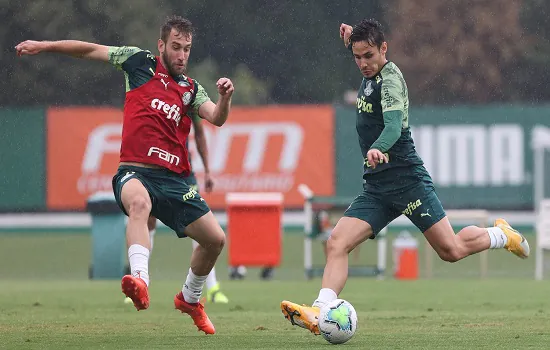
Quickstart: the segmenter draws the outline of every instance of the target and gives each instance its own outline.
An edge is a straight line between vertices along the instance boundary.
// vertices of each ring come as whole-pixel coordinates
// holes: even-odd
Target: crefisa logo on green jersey
[[[419,199],[414,202],[409,202],[405,210],[401,212],[403,213],[403,214],[408,216],[412,215],[413,211],[414,211],[422,205],[422,203]]]
[[[186,201],[190,199],[195,198],[198,193],[196,189],[192,188],[190,188],[190,189],[187,193],[183,194],[183,201]]]

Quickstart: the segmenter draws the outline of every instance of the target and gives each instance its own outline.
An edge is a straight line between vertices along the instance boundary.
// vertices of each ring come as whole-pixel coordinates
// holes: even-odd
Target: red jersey
[[[136,48],[119,47],[110,49],[109,53],[110,61],[125,71],[127,89],[124,108],[122,139],[120,154],[120,162],[135,162],[158,165],[179,174],[186,176],[190,173],[190,166],[187,145],[187,140],[190,130],[192,121],[188,113],[197,113],[199,105],[195,102],[199,84],[192,79],[185,76],[172,77],[161,63],[160,58]],[[200,104],[204,103],[205,92],[200,99]]]

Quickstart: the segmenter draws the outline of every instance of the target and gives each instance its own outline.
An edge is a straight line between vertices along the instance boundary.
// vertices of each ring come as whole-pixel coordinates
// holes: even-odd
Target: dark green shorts
[[[345,212],[344,216],[357,218],[370,224],[375,234],[372,238],[392,221],[401,215],[406,215],[414,225],[424,232],[446,216],[445,212],[436,194],[431,177],[422,165],[409,168],[392,168],[371,176],[365,181],[363,191],[351,204]]]
[[[189,176],[185,177],[184,176],[184,181],[193,189],[199,192],[198,183],[194,173],[192,171],[191,174]]]
[[[170,171],[163,169],[153,169],[131,166],[120,166],[117,173],[113,178],[113,188],[116,200],[120,208],[127,214],[122,204],[121,197],[121,191],[124,184],[129,180],[134,178],[139,180],[147,190],[151,199],[152,205],[151,215],[157,218],[167,226],[174,230],[179,237],[187,237],[184,233],[187,226],[210,211],[209,207],[197,191],[191,187],[184,177]]]

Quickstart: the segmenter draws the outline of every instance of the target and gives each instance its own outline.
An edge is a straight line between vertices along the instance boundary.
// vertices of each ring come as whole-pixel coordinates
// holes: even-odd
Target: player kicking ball
[[[201,119],[194,114],[189,115],[191,116],[193,123],[194,135],[197,149],[203,163],[205,174],[205,179],[204,183],[206,192],[209,193],[213,190],[214,183],[210,175],[208,159],[208,150],[203,126],[201,122]],[[205,282],[206,292],[206,297],[201,300],[208,301],[208,302],[225,304],[229,302],[229,300],[225,294],[221,291],[219,282],[217,281],[215,267],[213,267]],[[150,238],[150,254],[152,254],[154,243],[154,239],[156,231],[157,219],[154,217],[149,217],[147,224]],[[190,175],[185,178],[185,180],[190,186],[194,190],[198,191],[198,182],[192,169]],[[128,297],[125,298],[125,303],[132,304],[132,300]],[[192,243],[194,249],[198,248],[198,243],[193,240]],[[189,151],[189,163],[192,164],[191,159],[191,154]]]
[[[150,251],[150,239],[147,224],[149,216],[156,217],[182,237],[188,236],[198,242],[199,246],[192,253],[190,267],[185,283],[174,299],[175,308],[190,315],[198,329],[208,334],[215,334],[215,329],[199,300],[206,280],[225,244],[225,234],[204,200],[183,178],[191,173],[186,144],[192,122],[188,114],[193,113],[217,126],[222,126],[227,120],[234,88],[230,79],[222,78],[217,81],[218,101],[213,103],[199,83],[185,74],[192,44],[193,28],[189,20],[176,16],[168,19],[162,26],[158,46],[159,56],[135,47],[112,47],[74,40],[54,41],[25,41],[16,46],[17,55],[33,55],[43,52],[53,52],[110,63],[125,73],[126,96],[124,106],[122,139],[118,172],[113,178],[113,190],[118,204],[128,217],[126,233],[131,274],[123,277],[121,283],[122,290],[127,297],[131,298],[137,311],[149,308],[149,278],[148,267]]]
[[[435,192],[432,180],[415,149],[409,128],[408,102],[408,90],[402,74],[396,65],[385,58],[388,46],[380,23],[374,20],[364,20],[354,27],[344,24],[340,25],[340,35],[345,45],[352,51],[355,61],[363,76],[362,83],[358,92],[356,128],[358,133],[359,143],[364,159],[364,189],[351,204],[337,224],[327,242],[327,260],[322,281],[322,288],[312,306],[302,306],[286,300],[281,303],[281,309],[285,317],[293,324],[307,329],[315,334],[319,334],[318,321],[320,307],[336,299],[343,289],[348,275],[348,254],[364,240],[376,238],[377,233],[400,215],[406,215],[421,231],[442,260],[449,262],[455,262],[469,256],[491,248],[504,248],[521,258],[528,258],[530,250],[527,240],[503,219],[496,220],[494,227],[484,228],[469,226],[455,233]]]

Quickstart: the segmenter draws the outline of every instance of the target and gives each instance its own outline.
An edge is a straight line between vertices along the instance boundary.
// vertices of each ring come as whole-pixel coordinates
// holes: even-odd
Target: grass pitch
[[[189,317],[174,310],[172,300],[179,287],[179,281],[160,281],[151,285],[151,306],[149,310],[137,312],[132,306],[124,304],[118,282],[88,282],[48,281],[36,282],[4,282],[0,291],[0,320],[1,348],[50,349],[257,349],[310,349],[332,345],[302,329],[292,326],[283,318],[279,308],[280,300],[285,299],[310,303],[317,293],[319,281],[305,282],[226,281],[222,286],[232,301],[227,305],[207,304],[207,310],[217,329],[217,335],[207,336],[198,332]],[[348,349],[547,349],[550,342],[550,284],[531,281],[422,281],[408,282],[353,279],[340,297],[350,300],[358,311],[359,327],[355,337],[343,346]]]
[[[256,270],[250,270],[247,279],[240,281],[227,281],[226,256],[222,256],[217,270],[223,289],[232,302],[227,305],[207,304],[207,312],[216,326],[217,334],[211,337],[198,332],[189,317],[173,309],[173,297],[180,288],[187,269],[190,245],[186,240],[180,244],[170,235],[159,234],[151,262],[151,308],[138,312],[131,306],[124,304],[119,281],[88,281],[87,275],[90,253],[89,237],[85,235],[52,234],[30,235],[0,235],[0,348],[13,349],[315,349],[332,345],[302,329],[292,326],[283,317],[279,309],[280,300],[287,299],[301,303],[311,303],[318,293],[320,279],[307,281],[303,278],[300,237],[286,235],[283,262],[272,281],[259,281]],[[476,258],[453,265],[440,263],[436,268],[438,278],[431,280],[404,281],[352,278],[341,295],[355,306],[359,317],[359,328],[354,338],[342,346],[348,349],[548,349],[550,342],[550,283],[533,281],[533,258],[523,261],[503,252],[490,252],[490,279],[480,280],[475,277],[478,264]],[[373,258],[371,243],[361,250],[361,259]]]

